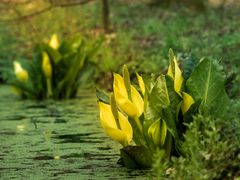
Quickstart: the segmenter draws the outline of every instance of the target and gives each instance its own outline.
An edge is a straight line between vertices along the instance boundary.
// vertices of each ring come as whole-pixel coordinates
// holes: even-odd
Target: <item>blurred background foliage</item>
[[[240,83],[240,59],[238,51],[240,44],[240,17],[239,10],[240,0],[199,0],[195,1],[187,0],[114,0],[68,0],[2,0],[0,3],[0,10],[1,14],[0,23],[0,61],[1,65],[5,61],[12,61],[22,57],[32,59],[31,54],[33,46],[41,41],[45,41],[51,34],[56,33],[63,39],[67,39],[78,33],[93,39],[102,36],[106,39],[98,53],[99,66],[98,73],[100,75],[97,81],[99,85],[107,89],[111,89],[111,71],[119,71],[120,67],[125,63],[130,65],[130,72],[138,71],[142,73],[160,73],[165,70],[167,63],[166,53],[170,47],[177,53],[181,61],[191,58],[199,59],[203,57],[208,57],[217,59],[224,65],[228,78],[226,84],[228,92],[231,97],[239,96],[240,92],[239,87],[235,85]],[[104,2],[109,4],[109,23],[107,31],[103,23],[103,4]]]

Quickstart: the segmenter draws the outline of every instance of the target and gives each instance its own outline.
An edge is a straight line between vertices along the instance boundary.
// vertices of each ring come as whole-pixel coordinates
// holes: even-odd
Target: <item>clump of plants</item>
[[[170,162],[165,163],[161,163],[161,153],[159,152],[155,154],[156,161],[153,166],[155,172],[154,176],[159,179],[163,178],[172,179],[193,179],[196,177],[201,180],[210,179],[240,179],[240,116],[239,111],[240,105],[240,101],[232,101],[230,106],[227,107],[228,111],[217,118],[213,116],[206,116],[202,114],[195,116],[193,122],[188,125],[188,129],[184,135],[185,139],[182,147],[186,155],[178,158],[172,158]]]
[[[15,90],[22,98],[41,99],[52,98],[54,99],[71,98],[76,96],[79,87],[94,82],[96,65],[96,61],[94,61],[94,57],[101,43],[101,40],[90,41],[79,35],[78,35],[67,40],[64,40],[60,43],[56,34],[54,34],[48,43],[41,43],[36,46],[33,52],[33,59],[29,60],[15,61],[13,63],[13,69],[7,73],[7,83],[13,86]]]
[[[190,124],[193,120],[193,116],[199,114],[212,115],[216,118],[225,111],[225,107],[229,105],[229,99],[225,91],[224,85],[225,77],[222,67],[214,60],[208,59],[202,59],[199,63],[194,66],[183,66],[184,69],[180,69],[176,57],[170,48],[169,55],[169,65],[167,74],[162,74],[156,78],[136,74],[138,85],[132,85],[127,67],[123,66],[122,75],[114,73],[113,91],[109,96],[105,94],[98,92],[99,101],[100,119],[101,124],[107,135],[122,145],[119,163],[131,168],[151,168],[154,161],[154,154],[161,151],[161,156],[160,165],[170,161],[172,157],[188,156],[188,152],[184,149],[183,144],[185,141],[185,134]]]

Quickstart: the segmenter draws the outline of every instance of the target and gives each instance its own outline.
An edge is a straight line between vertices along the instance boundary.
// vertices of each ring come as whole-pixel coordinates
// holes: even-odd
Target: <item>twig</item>
[[[35,16],[39,15],[51,10],[53,7],[54,6],[50,6],[46,8],[39,11],[37,11],[33,13],[26,15],[21,16],[17,18],[7,19],[0,19],[0,22],[4,22],[2,23],[9,22],[13,22],[18,21],[25,20],[29,18],[31,18]]]
[[[21,16],[17,18],[5,19],[0,19],[0,23],[13,22],[24,20],[25,20],[44,13],[48,11],[49,11],[55,7],[69,7],[71,6],[82,5],[96,0],[85,0],[77,2],[69,3],[58,4],[53,1],[54,0],[50,0],[48,1],[52,4],[50,6],[46,8],[39,11],[34,12],[30,14]]]
[[[61,7],[65,7],[72,6],[81,5],[95,1],[96,0],[85,0],[69,3],[61,3],[63,4],[59,3],[55,3],[55,0],[50,0],[50,3],[55,6]]]

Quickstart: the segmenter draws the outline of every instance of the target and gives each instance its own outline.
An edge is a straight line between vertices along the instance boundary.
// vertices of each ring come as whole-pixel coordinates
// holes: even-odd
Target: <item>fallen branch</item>
[[[44,13],[50,11],[53,7],[54,6],[50,6],[48,7],[43,9],[39,11],[37,11],[33,13],[26,15],[21,16],[16,18],[6,19],[0,19],[0,22],[5,22],[3,23],[8,22],[12,22],[24,20],[28,19],[33,17]]]
[[[69,3],[70,2],[60,3],[55,0],[49,0],[52,5],[60,7],[64,7],[73,6],[87,4],[87,3],[95,1],[96,0],[85,0],[73,2]]]

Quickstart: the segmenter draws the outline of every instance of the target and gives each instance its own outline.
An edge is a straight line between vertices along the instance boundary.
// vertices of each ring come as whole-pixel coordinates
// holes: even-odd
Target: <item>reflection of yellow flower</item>
[[[112,112],[111,107],[110,105],[100,102],[99,101],[100,118],[101,124],[106,133],[107,134],[114,140],[125,146],[129,145],[132,139],[133,135],[132,127],[131,126],[127,119],[122,113],[118,111],[118,119],[115,119]],[[117,120],[118,122],[118,123],[116,122]]]
[[[19,62],[15,61],[14,62],[14,71],[16,76],[19,81],[23,82],[27,82],[28,80],[28,72],[22,68],[21,64]]]
[[[140,117],[144,110],[144,103],[142,98],[138,91],[137,92],[136,88],[131,85],[130,86],[130,98],[129,96],[125,85],[124,80],[122,76],[118,74],[114,74],[114,81],[113,88],[116,101],[119,108],[129,116],[133,118],[137,118]]]
[[[44,74],[46,78],[51,78],[52,74],[52,68],[50,60],[48,54],[45,52],[43,52],[42,57],[43,55],[42,65],[42,69]]]
[[[54,49],[58,49],[58,48],[60,45],[57,35],[58,34],[53,34],[50,39],[49,44],[49,46],[53,48]]]

